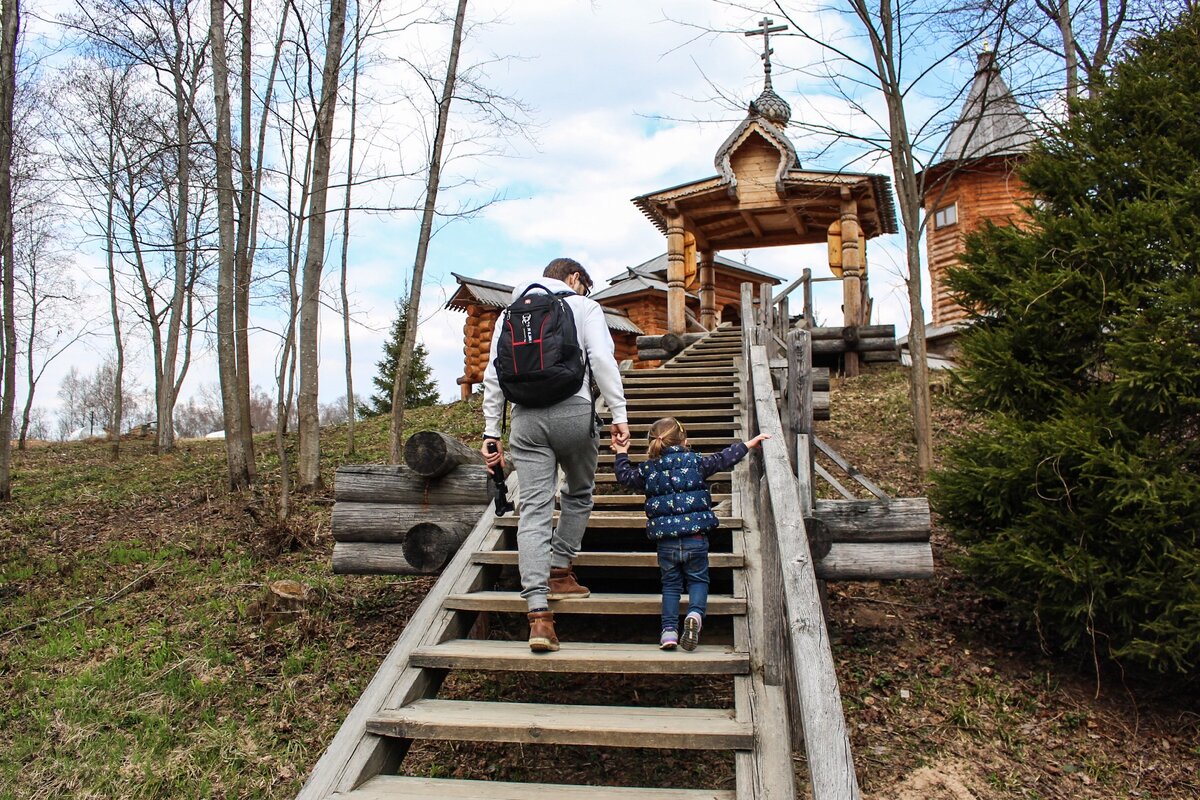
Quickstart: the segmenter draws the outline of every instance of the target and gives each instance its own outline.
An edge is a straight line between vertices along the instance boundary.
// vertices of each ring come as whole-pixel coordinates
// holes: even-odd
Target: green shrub
[[[1093,98],[1077,103],[1071,120],[1042,140],[1022,169],[1022,177],[1037,198],[1028,227],[989,227],[969,239],[962,267],[951,272],[951,284],[977,322],[963,340],[962,403],[985,417],[985,429],[955,445],[936,481],[935,505],[968,550],[967,567],[983,586],[1028,616],[1048,642],[1162,670],[1185,671],[1200,662],[1200,277],[1200,17],[1193,13],[1157,34],[1138,41]]]

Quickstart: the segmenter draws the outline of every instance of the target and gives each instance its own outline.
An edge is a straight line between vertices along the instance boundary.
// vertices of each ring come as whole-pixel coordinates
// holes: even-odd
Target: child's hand
[[[630,447],[628,441],[622,444],[619,444],[614,441],[610,443],[610,448],[615,453],[621,453],[628,454]]]
[[[759,435],[746,442],[747,448],[754,448],[759,446],[761,442],[772,438],[772,436],[768,434],[759,434]]]

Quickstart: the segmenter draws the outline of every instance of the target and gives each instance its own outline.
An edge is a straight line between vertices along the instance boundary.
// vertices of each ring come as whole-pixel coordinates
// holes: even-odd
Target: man
[[[599,444],[590,385],[594,379],[612,415],[611,438],[622,446],[629,441],[625,399],[612,339],[601,306],[587,297],[593,281],[578,261],[561,257],[550,262],[537,284],[554,293],[571,293],[564,298],[574,320],[579,348],[589,368],[578,391],[560,402],[546,407],[512,406],[509,451],[519,476],[520,518],[517,537],[523,598],[527,601],[531,650],[542,652],[559,650],[548,600],[587,597],[590,590],[578,584],[570,564],[579,550],[591,511]],[[495,327],[484,383],[484,444],[481,451],[489,467],[504,466],[504,455],[500,437],[504,400],[495,363],[503,318]],[[560,495],[561,513],[557,529],[553,525],[554,499],[560,465],[567,481]],[[530,283],[514,288],[513,303],[523,296]]]

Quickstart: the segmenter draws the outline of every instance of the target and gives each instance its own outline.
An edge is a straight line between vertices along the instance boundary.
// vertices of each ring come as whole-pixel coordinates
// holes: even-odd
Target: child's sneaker
[[[702,627],[702,619],[698,614],[692,613],[685,617],[683,629],[683,633],[680,644],[684,650],[691,651],[695,650],[698,645],[700,631]]]
[[[665,629],[661,632],[660,641],[660,650],[674,650],[678,644],[679,640],[679,636],[677,631],[673,629]]]

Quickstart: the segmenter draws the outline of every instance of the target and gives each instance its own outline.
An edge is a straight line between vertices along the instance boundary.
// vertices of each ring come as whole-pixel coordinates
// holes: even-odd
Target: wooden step
[[[665,396],[660,390],[632,395],[626,391],[626,398],[629,408],[650,408],[685,404],[690,408],[725,408],[734,409],[740,407],[739,399],[733,394],[728,391],[718,395],[708,394],[699,394],[683,396],[676,392],[672,392],[670,396]]]
[[[601,509],[613,506],[627,506],[641,509],[645,502],[645,494],[623,494],[619,495],[593,495],[594,506]],[[714,505],[722,502],[731,500],[732,495],[727,493],[714,493],[710,495]]]
[[[669,404],[658,407],[646,407],[639,403],[630,404],[627,408],[627,421],[631,424],[649,420],[651,424],[661,418],[669,416],[674,417],[687,425],[703,422],[731,421],[740,416],[739,410],[731,407],[717,408],[679,408],[679,401],[669,401]],[[612,415],[605,413],[600,415],[604,424],[610,424]]]
[[[657,594],[593,593],[590,597],[578,599],[549,600],[549,610],[560,613],[627,615],[661,615],[661,597]],[[461,594],[450,594],[442,605],[449,610],[472,611],[491,611],[515,613],[526,613],[528,609],[526,601],[518,592],[483,591]],[[707,615],[744,615],[746,610],[745,598],[709,594]],[[681,597],[681,607],[687,608],[687,593]]]
[[[614,473],[598,472],[595,477],[596,484],[601,484],[618,483]],[[716,482],[727,482],[731,480],[732,472],[719,472],[711,475],[706,479],[709,483]]]
[[[587,551],[578,553],[572,564],[579,567],[633,567],[658,568],[657,552],[615,552]],[[518,565],[518,552],[514,550],[477,551],[473,556],[473,562],[483,564]],[[736,553],[719,553],[709,551],[709,564],[712,569],[731,568],[740,568],[744,566],[744,556]]]
[[[367,732],[399,738],[627,747],[646,747],[709,750],[722,749],[750,749],[753,745],[752,726],[735,721],[733,710],[698,708],[671,708],[518,703],[424,699],[399,709],[381,711],[366,723]]]
[[[616,511],[594,511],[589,518],[587,526],[588,530],[599,529],[644,529],[647,523],[647,519],[644,513],[633,514]],[[506,515],[495,520],[496,527],[517,527],[521,516],[517,513]],[[742,527],[742,519],[738,517],[718,517],[718,526],[723,529],[732,529]],[[556,524],[559,520],[560,512],[555,511],[553,519]]]
[[[623,373],[622,378],[623,384],[627,387],[662,386],[709,386],[732,387],[738,383],[732,376],[724,375],[699,375],[691,376],[667,373],[660,369],[654,370],[636,370]]]
[[[703,447],[710,447],[721,449],[729,445],[742,440],[739,436],[704,436],[698,437],[689,435],[688,440],[690,446],[694,448]],[[642,452],[635,452],[635,456],[644,454],[646,440],[643,436],[635,438],[632,446]],[[602,452],[609,448],[610,440],[608,436],[608,426],[603,427],[600,445]]]
[[[728,422],[701,422],[687,425],[689,433],[693,431],[727,431],[735,429],[738,423]],[[646,434],[653,423],[629,423],[630,432]],[[609,427],[607,422],[604,427]]]
[[[587,786],[580,785],[463,780],[387,775],[379,775],[365,782],[353,791],[336,794],[337,800],[530,800],[535,797],[556,800],[736,800],[736,793],[732,791],[703,789],[691,790],[629,787]]]
[[[702,645],[692,652],[660,650],[656,644],[635,644],[571,642],[555,653],[532,653],[526,641],[503,641],[458,639],[419,649],[410,658],[410,665],[425,668],[488,671],[518,671],[568,673],[637,674],[747,674],[749,670],[749,654],[733,652],[732,648],[720,645]]]
[[[709,398],[737,402],[740,395],[739,387],[731,384],[719,384],[715,385],[677,386],[673,388],[669,397],[696,399]],[[664,398],[665,392],[659,387],[646,387],[630,386],[627,381],[624,391],[627,400],[632,400],[640,398]]]

